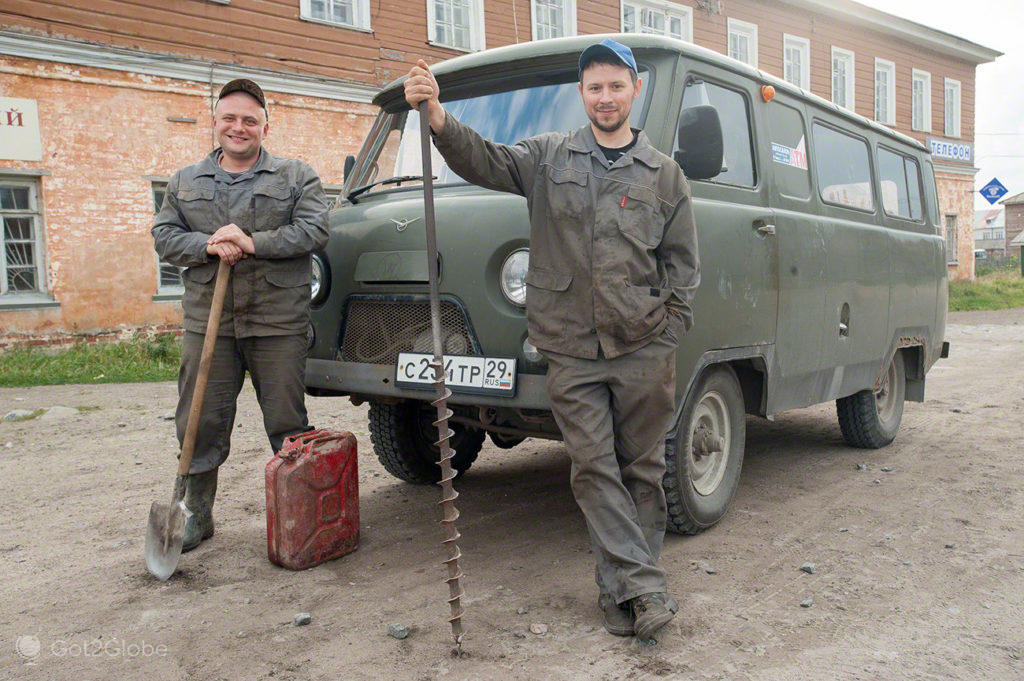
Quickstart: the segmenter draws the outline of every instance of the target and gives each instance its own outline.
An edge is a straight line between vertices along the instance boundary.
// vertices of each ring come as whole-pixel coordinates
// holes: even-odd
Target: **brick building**
[[[178,272],[157,262],[148,229],[164,183],[174,170],[211,150],[210,105],[221,84],[240,75],[258,80],[269,94],[271,113],[270,151],[310,161],[330,189],[340,188],[344,155],[355,152],[374,116],[370,100],[376,88],[404,74],[418,56],[436,60],[504,44],[564,35],[628,31],[665,33],[741,59],[870,118],[881,121],[932,146],[953,278],[969,278],[973,272],[973,159],[975,67],[1000,53],[957,37],[845,0],[393,0],[384,4],[362,0],[83,0],[75,6],[50,0],[20,0],[0,7],[0,214],[4,221],[0,298],[0,343],[178,325],[181,316]]]
[[[1024,192],[1005,198],[998,202],[1005,207],[1005,215],[1004,219],[1006,252],[1010,255],[1020,255],[1024,261],[1024,252],[1020,243],[1022,233],[1024,233]]]

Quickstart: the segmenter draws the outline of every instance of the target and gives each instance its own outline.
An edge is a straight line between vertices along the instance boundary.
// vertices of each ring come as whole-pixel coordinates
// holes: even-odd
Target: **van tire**
[[[711,527],[725,515],[736,491],[741,472],[745,445],[745,410],[741,386],[732,368],[725,364],[704,370],[680,414],[674,437],[666,439],[666,473],[663,481],[668,509],[667,530],[677,533],[695,535]],[[701,431],[719,438],[720,442],[710,442],[711,452],[698,457],[693,456],[695,434]],[[719,445],[723,446],[721,450],[712,450]]]
[[[896,351],[878,391],[866,389],[847,397],[836,400],[837,415],[843,438],[847,444],[854,447],[876,449],[886,446],[894,440],[899,429],[903,413],[905,392],[905,370],[902,352]]]
[[[371,442],[378,459],[390,474],[404,481],[417,484],[437,483],[441,477],[441,467],[437,464],[441,450],[435,443],[437,439],[437,430],[433,423],[434,412],[417,401],[404,401],[393,405],[371,401],[369,411],[369,426]],[[457,474],[461,474],[471,467],[482,447],[485,436],[484,430],[450,422],[450,427],[454,434],[449,441],[454,453],[451,463]]]

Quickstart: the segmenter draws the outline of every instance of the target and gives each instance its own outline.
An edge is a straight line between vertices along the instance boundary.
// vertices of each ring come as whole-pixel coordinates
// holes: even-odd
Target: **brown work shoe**
[[[620,606],[610,594],[600,593],[598,605],[604,614],[603,625],[608,632],[617,636],[634,636],[634,617],[628,602]]]
[[[630,604],[634,618],[634,631],[637,637],[642,640],[648,640],[653,638],[654,634],[671,621],[678,607],[673,599],[665,593],[656,593],[654,594],[645,594],[631,599]]]

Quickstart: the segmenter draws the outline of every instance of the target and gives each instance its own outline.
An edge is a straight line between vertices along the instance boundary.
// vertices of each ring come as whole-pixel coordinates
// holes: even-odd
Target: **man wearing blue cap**
[[[531,220],[531,255],[527,278],[527,316],[530,339],[548,361],[547,386],[553,413],[571,459],[571,487],[586,520],[597,564],[598,603],[608,632],[648,640],[673,618],[678,606],[668,594],[665,573],[657,565],[666,526],[667,507],[661,482],[665,472],[664,438],[674,416],[675,352],[680,337],[692,326],[691,300],[699,281],[699,262],[689,187],[677,163],[651,146],[645,132],[628,127],[630,110],[641,89],[636,61],[629,47],[608,39],[585,48],[579,59],[579,90],[590,124],[567,134],[544,134],[509,146],[489,142],[445,112],[440,103],[438,84],[422,59],[410,72],[404,85],[407,102],[414,108],[426,99],[435,146],[455,173],[483,187],[526,196]]]

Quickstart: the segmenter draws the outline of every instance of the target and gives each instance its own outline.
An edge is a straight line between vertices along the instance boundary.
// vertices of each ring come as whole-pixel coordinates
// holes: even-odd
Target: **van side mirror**
[[[343,170],[343,180],[347,178],[350,172],[354,166],[356,161],[355,156],[350,154],[346,156],[344,163]]]
[[[704,180],[713,178],[721,172],[723,167],[723,140],[720,120],[716,109],[709,105],[700,105],[682,109],[678,127],[678,148],[673,157],[689,179]]]

